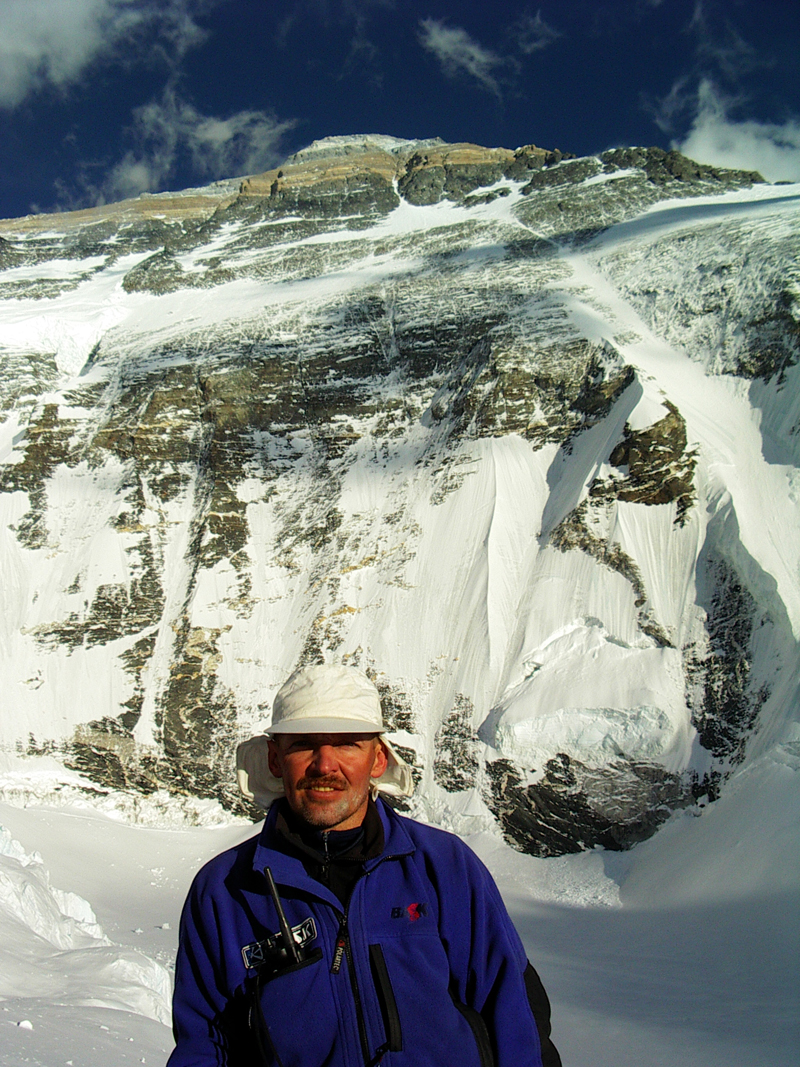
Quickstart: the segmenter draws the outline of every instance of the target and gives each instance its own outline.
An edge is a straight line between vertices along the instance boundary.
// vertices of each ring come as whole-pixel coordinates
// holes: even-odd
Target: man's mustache
[[[347,788],[347,783],[342,779],[333,775],[324,775],[320,776],[306,775],[301,778],[297,784],[296,788],[303,789],[330,788],[339,791],[345,791]]]

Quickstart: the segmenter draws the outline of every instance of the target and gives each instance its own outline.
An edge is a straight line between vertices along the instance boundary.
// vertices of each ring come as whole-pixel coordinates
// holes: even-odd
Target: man
[[[268,738],[255,738],[238,748],[239,782],[245,794],[270,807],[262,833],[208,863],[193,882],[182,917],[174,1000],[175,1049],[167,1067],[402,1067],[560,1067],[560,1058],[549,1038],[549,1002],[486,868],[458,837],[398,815],[378,794],[411,795],[411,771],[384,736],[379,694],[366,676],[350,667],[323,665],[297,670],[276,695]]]

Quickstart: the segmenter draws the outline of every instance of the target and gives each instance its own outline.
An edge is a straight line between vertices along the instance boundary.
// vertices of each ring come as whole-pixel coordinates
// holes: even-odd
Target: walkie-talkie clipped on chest
[[[310,916],[294,927],[289,926],[270,868],[265,866],[264,873],[277,914],[280,928],[278,932],[262,940],[243,947],[241,951],[243,960],[246,967],[257,971],[262,980],[270,980],[322,959],[322,950],[312,946],[317,937],[317,931],[313,916]]]

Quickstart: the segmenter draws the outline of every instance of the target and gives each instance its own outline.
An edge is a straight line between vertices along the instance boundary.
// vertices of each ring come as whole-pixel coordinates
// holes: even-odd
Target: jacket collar
[[[328,889],[307,874],[299,856],[294,854],[289,843],[275,828],[279,813],[279,803],[272,803],[255,849],[252,866],[260,875],[268,865],[276,882],[314,895],[340,908],[340,903]],[[401,820],[382,799],[378,798],[375,803],[384,830],[384,848],[380,854],[365,861],[365,871],[371,871],[384,861],[413,853],[415,847]]]
[[[415,846],[403,824],[402,820],[395,812],[382,798],[378,797],[375,803],[383,825],[384,835],[384,848],[381,855],[368,859],[365,864],[365,870],[370,871],[383,861],[411,854],[415,851]]]
[[[285,802],[279,804],[275,830],[293,849],[318,863],[351,861],[361,864],[384,853],[384,835],[383,824],[374,801],[370,797],[365,817],[361,825],[350,830],[326,832],[309,827],[291,811]]]

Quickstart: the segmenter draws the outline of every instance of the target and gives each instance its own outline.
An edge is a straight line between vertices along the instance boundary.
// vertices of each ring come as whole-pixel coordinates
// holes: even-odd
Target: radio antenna
[[[295,965],[301,962],[301,956],[282,906],[275,882],[270,867],[265,867],[264,872],[272,899],[274,903],[277,913],[284,945],[287,954]]]

